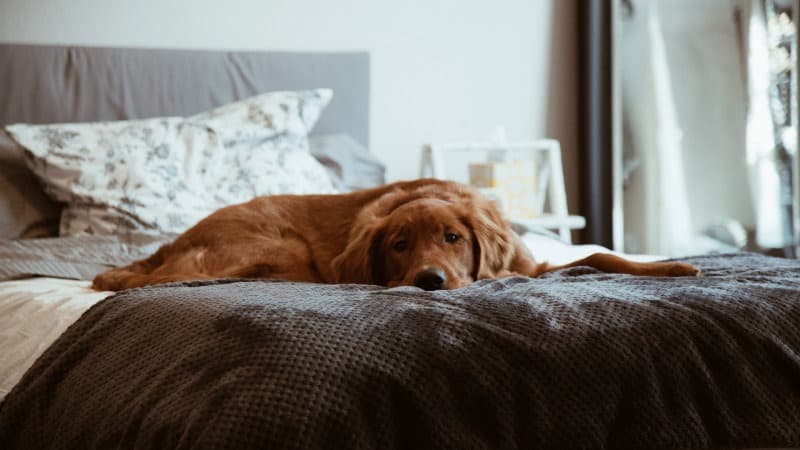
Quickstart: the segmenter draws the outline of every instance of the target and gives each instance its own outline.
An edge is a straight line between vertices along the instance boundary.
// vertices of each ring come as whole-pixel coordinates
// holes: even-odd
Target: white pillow
[[[332,90],[272,92],[228,105],[188,118],[172,117],[127,121],[46,125],[17,124],[6,127],[11,136],[28,151],[28,164],[44,184],[46,192],[55,199],[67,204],[62,213],[60,231],[61,236],[126,234],[131,233],[179,233],[220,207],[245,201],[259,195],[329,193],[336,191],[325,169],[309,152],[307,135],[332,96]]]

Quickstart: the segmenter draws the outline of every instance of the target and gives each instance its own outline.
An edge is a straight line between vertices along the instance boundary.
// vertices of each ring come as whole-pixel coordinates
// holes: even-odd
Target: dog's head
[[[463,185],[453,184],[434,184],[406,190],[401,188],[385,195],[363,209],[354,222],[346,249],[333,261],[333,267],[339,275],[339,283],[355,283],[378,284],[387,286],[412,285],[428,290],[461,288],[480,278],[493,278],[509,268],[514,252],[511,229],[494,204],[490,202],[473,189]]]

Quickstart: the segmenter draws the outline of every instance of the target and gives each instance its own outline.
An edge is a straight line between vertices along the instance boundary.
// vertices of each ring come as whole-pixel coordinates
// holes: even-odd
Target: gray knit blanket
[[[800,262],[749,254],[687,258],[703,270],[702,278],[652,278],[600,273],[589,268],[574,268],[535,278],[485,280],[455,291],[424,292],[418,289],[232,280],[163,285],[122,292],[95,305],[47,350],[0,405],[0,440],[4,448],[477,448],[783,447],[800,446]]]

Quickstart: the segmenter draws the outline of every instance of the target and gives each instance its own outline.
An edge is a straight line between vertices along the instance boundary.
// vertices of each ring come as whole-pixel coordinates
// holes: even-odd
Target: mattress
[[[92,291],[89,280],[97,273],[111,266],[124,264],[157,248],[165,239],[141,235],[124,239],[109,237],[44,239],[19,241],[6,241],[0,244],[0,259],[5,257],[0,273],[0,277],[32,277],[10,281],[0,282],[0,348],[5,349],[0,355],[0,401],[5,396],[40,355],[73,323],[90,307],[113,292]],[[557,264],[562,264],[577,260],[596,252],[611,252],[606,248],[595,245],[569,245],[543,234],[526,233],[522,237],[527,246],[541,259]],[[622,255],[628,258],[645,262],[661,258],[651,255]]]
[[[415,288],[228,280],[180,283],[131,290],[111,296],[87,290],[87,282],[43,278],[3,283],[3,310],[34,317],[44,327],[17,326],[14,372],[3,373],[7,390],[21,371],[25,372],[0,405],[0,440],[20,448],[76,447],[86,444],[156,447],[303,448],[358,447],[618,447],[799,446],[800,438],[800,262],[744,253],[690,258],[706,275],[675,279],[606,274],[581,266],[532,278],[518,277],[481,281],[454,291],[425,292]],[[82,263],[103,265],[84,241]],[[551,243],[564,259],[567,251],[594,251],[594,246],[576,250]],[[53,260],[59,251],[41,246],[35,251]],[[136,246],[126,246],[127,258],[140,253]],[[33,330],[48,329],[48,336],[32,338]]]

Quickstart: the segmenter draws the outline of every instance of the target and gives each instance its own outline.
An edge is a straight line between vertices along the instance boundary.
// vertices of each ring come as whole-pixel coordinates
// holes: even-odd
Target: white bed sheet
[[[626,254],[612,251],[602,246],[596,245],[570,245],[553,238],[539,234],[529,233],[522,235],[522,240],[532,253],[537,262],[548,262],[555,265],[561,265],[581,259],[594,253],[611,253],[638,262],[649,262],[666,259],[664,256],[650,255]]]
[[[4,398],[26,371],[45,350],[73,323],[88,309],[97,302],[109,296],[112,292],[102,292],[91,290],[89,281],[82,281],[51,278],[34,278],[30,279],[0,282],[0,401]]]

